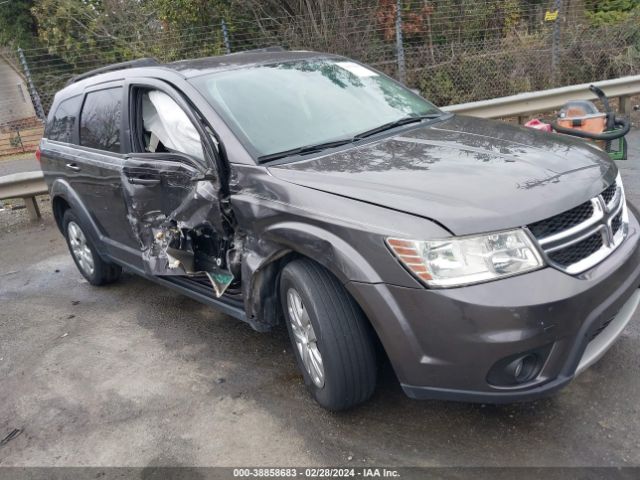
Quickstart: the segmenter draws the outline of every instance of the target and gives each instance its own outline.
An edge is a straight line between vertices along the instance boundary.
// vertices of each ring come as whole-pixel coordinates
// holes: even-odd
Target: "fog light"
[[[538,376],[551,349],[551,344],[537,349],[509,356],[496,362],[490,370],[487,378],[487,382],[492,385],[499,387],[514,387],[531,382]]]
[[[533,354],[528,354],[514,360],[505,367],[505,372],[510,376],[511,376],[516,383],[523,383],[529,380],[531,380],[536,372],[536,368],[538,363],[537,356]]]

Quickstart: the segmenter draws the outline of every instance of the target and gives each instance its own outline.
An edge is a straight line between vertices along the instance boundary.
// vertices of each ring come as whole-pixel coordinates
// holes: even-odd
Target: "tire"
[[[280,279],[280,296],[285,320],[299,368],[312,395],[321,406],[329,410],[336,411],[351,408],[369,399],[375,389],[377,377],[377,365],[373,332],[363,312],[344,287],[331,273],[312,261],[305,259],[291,261],[283,270]],[[305,314],[312,328],[306,331],[306,337],[302,334],[304,321],[300,320]]]
[[[112,263],[104,261],[97,252],[91,239],[84,231],[82,224],[72,210],[68,209],[64,214],[62,223],[64,235],[71,255],[79,271],[91,285],[98,286],[114,282],[120,277],[122,271],[121,267]]]

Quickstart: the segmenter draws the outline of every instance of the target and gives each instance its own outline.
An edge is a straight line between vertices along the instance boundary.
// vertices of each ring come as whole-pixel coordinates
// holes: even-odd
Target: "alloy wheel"
[[[323,360],[317,344],[317,338],[310,319],[308,310],[306,308],[299,293],[294,288],[290,288],[287,293],[287,306],[289,319],[296,345],[304,366],[316,387],[321,388],[324,386],[325,378]]]
[[[70,221],[67,227],[67,233],[73,256],[84,273],[90,276],[93,274],[95,267],[93,255],[89,247],[85,236],[78,224],[73,221]]]

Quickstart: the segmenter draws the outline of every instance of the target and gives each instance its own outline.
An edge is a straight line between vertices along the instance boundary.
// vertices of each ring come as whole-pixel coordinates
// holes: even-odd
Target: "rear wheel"
[[[343,410],[364,402],[372,395],[376,385],[377,365],[372,331],[364,314],[343,286],[331,273],[310,260],[302,259],[288,263],[281,274],[280,295],[288,329],[299,367],[313,396],[320,405],[331,410]]]
[[[65,212],[63,219],[63,229],[70,253],[79,271],[87,280],[90,284],[98,286],[116,281],[120,276],[122,270],[120,266],[105,261],[98,255],[94,246],[90,239],[85,233],[80,222],[74,213],[70,209]]]

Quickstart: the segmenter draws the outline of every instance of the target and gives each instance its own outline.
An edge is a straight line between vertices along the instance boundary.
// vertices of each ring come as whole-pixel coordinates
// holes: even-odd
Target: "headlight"
[[[487,234],[425,241],[388,238],[387,243],[392,251],[409,270],[429,286],[436,287],[449,287],[472,284],[524,273],[541,268],[544,264],[536,248],[526,233],[520,229]]]

